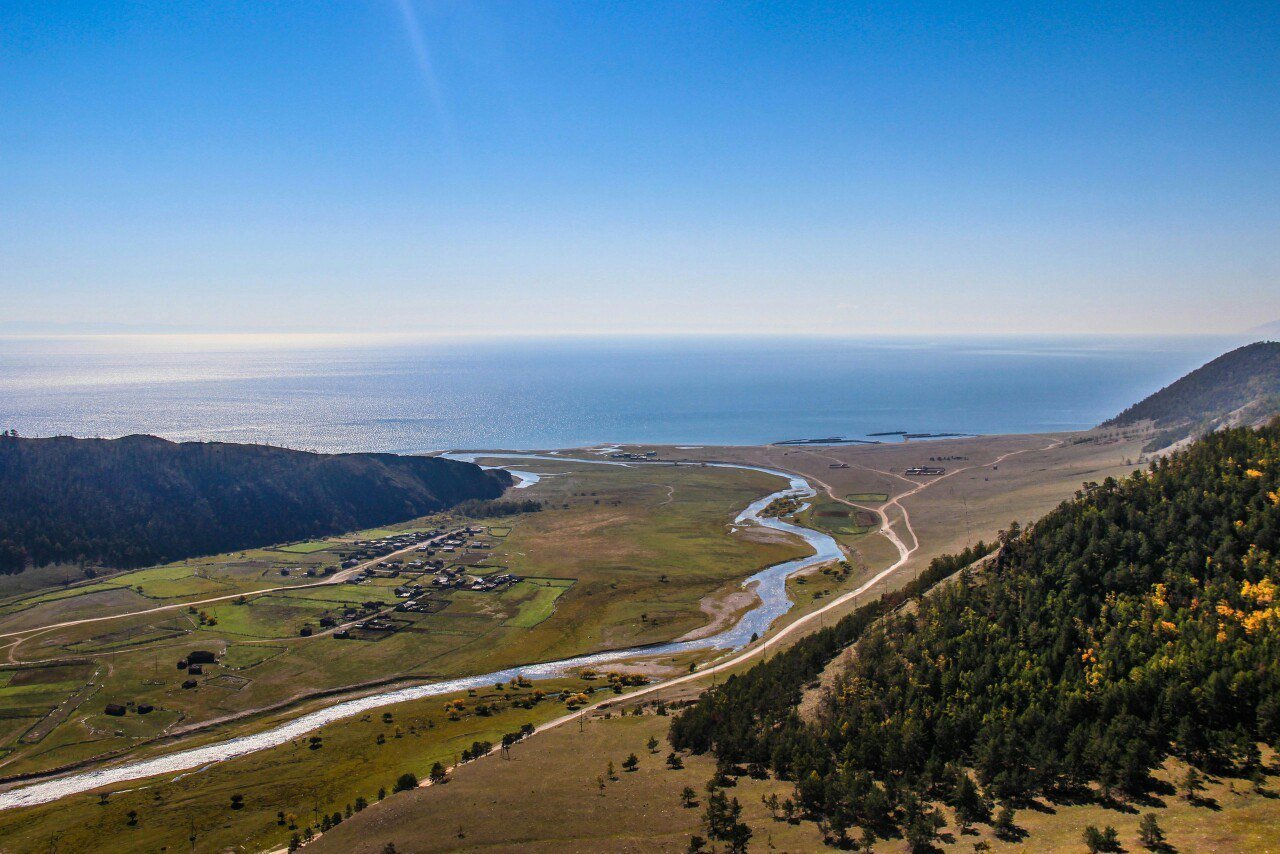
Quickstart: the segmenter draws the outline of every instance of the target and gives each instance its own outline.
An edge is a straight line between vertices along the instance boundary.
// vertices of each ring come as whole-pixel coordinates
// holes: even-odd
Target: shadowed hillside
[[[28,438],[0,436],[0,573],[21,572],[26,566],[79,560],[125,568],[336,533],[405,520],[470,500],[497,498],[511,482],[511,475],[448,459],[382,454],[320,454],[259,445],[189,442],[180,444],[140,434],[117,439]]]
[[[1186,438],[1206,433],[1224,426],[1258,425],[1280,411],[1280,342],[1257,342],[1226,353],[1130,407],[1114,418],[1102,423],[1101,427],[1119,427],[1150,421],[1159,431],[1146,450],[1158,450]]]

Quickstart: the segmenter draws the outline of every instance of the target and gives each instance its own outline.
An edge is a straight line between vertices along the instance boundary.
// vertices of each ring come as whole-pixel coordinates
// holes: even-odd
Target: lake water
[[[749,444],[834,435],[857,437],[881,431],[999,433],[1069,430],[1093,425],[1240,342],[1210,337],[1154,338],[788,339],[461,340],[380,342],[315,338],[0,337],[0,426],[28,435],[115,436],[144,431],[169,438],[264,442],[325,451],[419,451],[449,448],[554,448],[600,443]]]

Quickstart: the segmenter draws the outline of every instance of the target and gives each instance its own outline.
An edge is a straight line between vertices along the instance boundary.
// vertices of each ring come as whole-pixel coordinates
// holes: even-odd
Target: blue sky
[[[1280,7],[1278,3],[1052,4],[435,3],[388,0],[338,2],[64,3],[8,1],[0,9],[0,320],[219,331],[902,333],[992,332],[1231,331],[1280,317]]]

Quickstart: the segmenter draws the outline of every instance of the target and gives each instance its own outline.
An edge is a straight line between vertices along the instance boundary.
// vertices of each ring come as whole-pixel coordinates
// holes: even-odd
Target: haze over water
[[[838,436],[860,437],[879,431],[1002,433],[1060,431],[1091,427],[1238,343],[1214,337],[1149,338],[791,339],[770,338],[498,340],[457,339],[425,343],[271,346],[251,340],[233,341],[89,337],[0,338],[0,426],[28,435],[114,436],[149,432],[169,438],[271,443],[324,451],[420,451],[449,448],[554,448],[607,442],[685,444],[758,444],[787,439]]]

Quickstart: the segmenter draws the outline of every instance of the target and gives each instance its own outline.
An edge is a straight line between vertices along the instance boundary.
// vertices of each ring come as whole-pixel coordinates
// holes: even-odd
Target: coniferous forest
[[[175,443],[151,436],[130,436],[119,439],[25,438],[7,433],[0,435],[0,573],[20,572],[28,566],[62,562],[90,562],[125,569],[184,558],[344,532],[409,519],[466,501],[495,499],[512,481],[510,474],[444,458],[369,454],[318,454],[262,445],[187,442]]]
[[[1151,791],[1151,772],[1171,753],[1207,770],[1246,773],[1259,762],[1259,742],[1275,745],[1280,734],[1280,565],[1280,421],[1258,430],[1241,428],[1215,433],[1123,480],[1091,484],[1032,526],[1003,533],[999,551],[981,567],[968,567],[970,554],[937,560],[909,591],[877,601],[706,694],[672,722],[671,739],[676,748],[715,752],[723,764],[756,766],[795,782],[797,805],[841,840],[855,827],[880,835],[931,826],[928,801],[948,801],[976,820],[989,819],[992,801],[1017,803],[1035,796],[1129,798]],[[852,659],[821,698],[817,711],[802,718],[796,707],[804,688],[851,643]],[[946,585],[934,582],[966,566]]]

